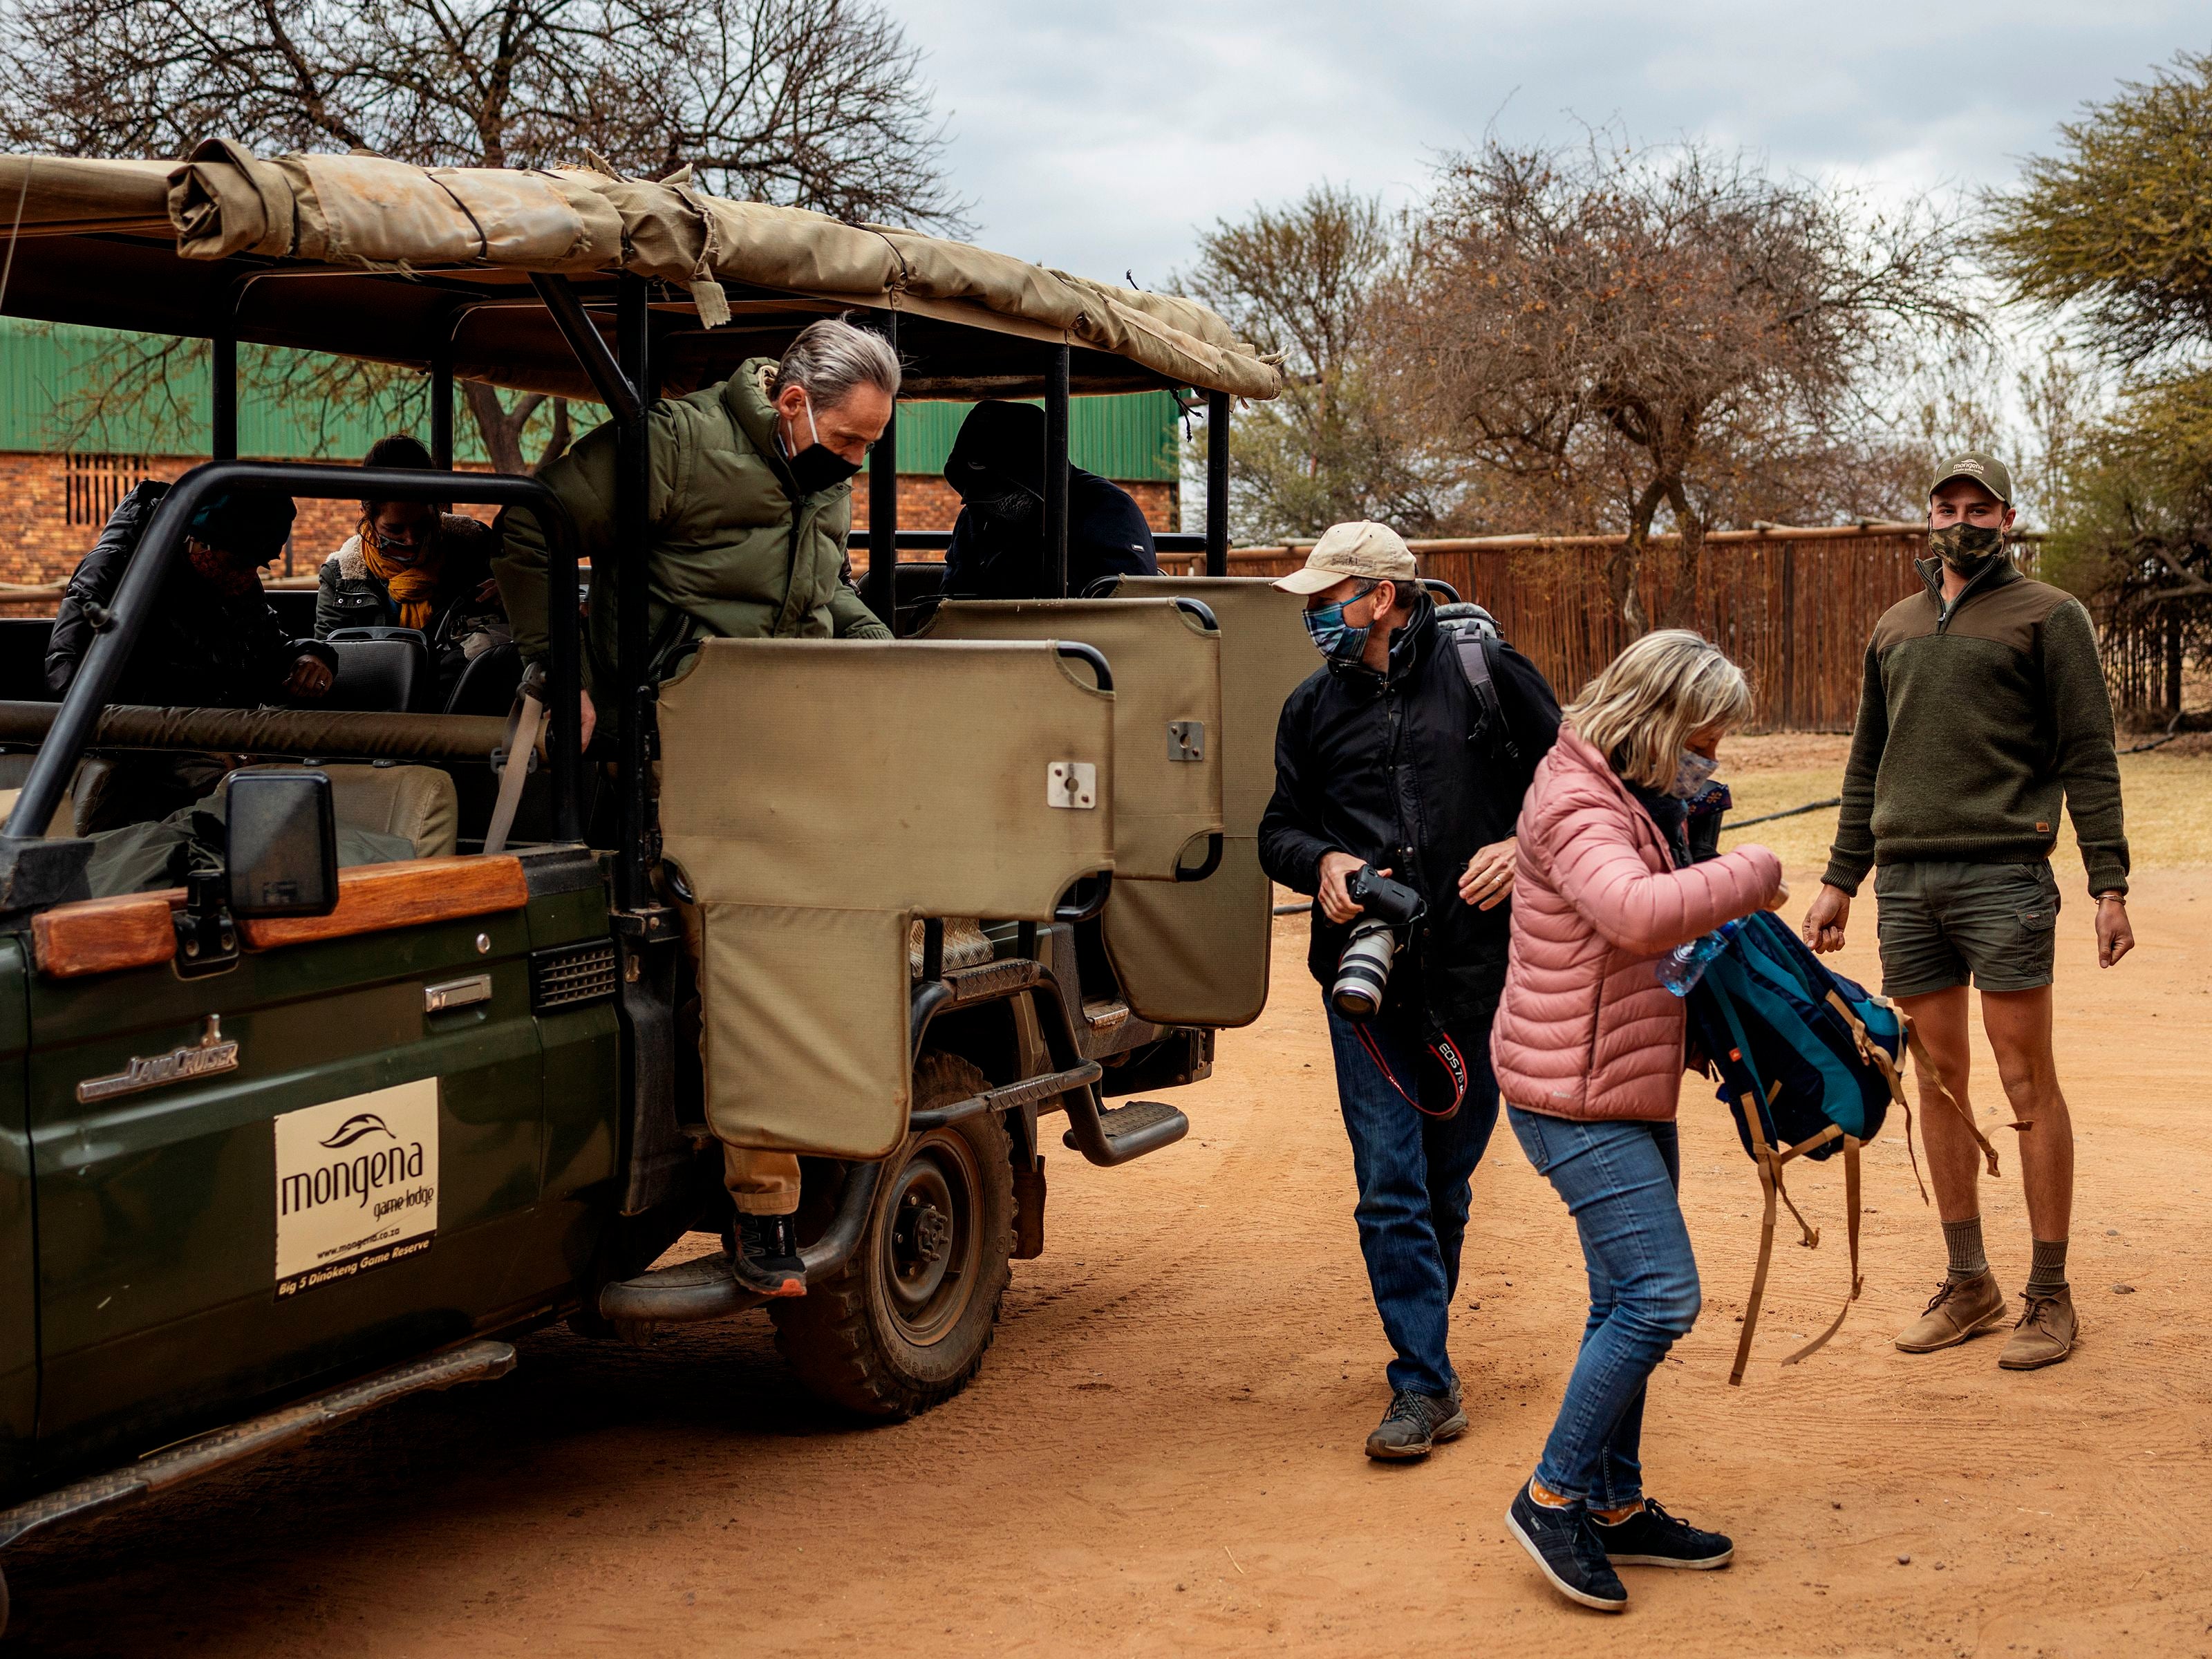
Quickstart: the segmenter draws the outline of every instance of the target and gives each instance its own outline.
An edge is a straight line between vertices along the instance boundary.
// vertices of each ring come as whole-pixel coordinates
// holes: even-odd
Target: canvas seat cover
[[[1177,866],[1194,867],[1203,862],[1206,838],[1223,829],[1222,775],[1218,749],[1212,740],[1221,726],[1219,635],[1170,599],[1155,599],[954,600],[940,605],[919,637],[933,640],[1068,640],[1090,644],[1105,655],[1113,676],[1115,715],[1115,871],[1116,881],[1174,881]],[[1200,760],[1170,759],[1170,722],[1200,722],[1204,731]]]
[[[1273,886],[1259,863],[1256,829],[1273,787],[1274,737],[1283,701],[1318,665],[1299,617],[1303,604],[1261,578],[1124,578],[1114,591],[1118,599],[1194,597],[1212,610],[1219,626],[1221,720],[1218,731],[1224,842],[1221,864],[1211,878],[1197,884],[1116,884],[1103,916],[1104,945],[1134,1013],[1157,1024],[1236,1027],[1255,1020],[1265,1007],[1270,969]]]
[[[715,639],[702,645],[688,668],[659,692],[664,853],[694,895],[701,924],[704,1060],[710,1125],[728,1143],[864,1159],[885,1156],[904,1135],[910,1078],[908,936],[916,915],[1048,921],[1060,896],[1079,878],[1113,867],[1114,702],[1085,664],[1064,659],[1049,643],[847,642]],[[1058,760],[1096,767],[1095,805],[1075,811],[1048,803],[1048,768]]]

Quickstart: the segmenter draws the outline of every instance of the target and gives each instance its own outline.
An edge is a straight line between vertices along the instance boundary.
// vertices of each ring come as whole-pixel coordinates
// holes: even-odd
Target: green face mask
[[[1952,570],[1969,580],[1981,574],[2000,554],[2003,535],[1999,529],[1958,522],[1930,531],[1931,549]]]

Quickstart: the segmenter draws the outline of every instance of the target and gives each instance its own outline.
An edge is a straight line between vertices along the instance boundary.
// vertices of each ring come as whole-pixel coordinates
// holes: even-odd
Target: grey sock
[[[1954,1282],[1964,1282],[1989,1271],[1984,1244],[1981,1218],[1978,1216],[1962,1221],[1941,1223],[1948,1254],[1948,1278]],[[2058,1247],[2063,1260],[2063,1245]]]
[[[2030,1294],[2054,1291],[2067,1288],[2066,1263],[2068,1243],[2066,1240],[2053,1241],[2033,1240],[2033,1260],[2032,1271],[2026,1287]]]

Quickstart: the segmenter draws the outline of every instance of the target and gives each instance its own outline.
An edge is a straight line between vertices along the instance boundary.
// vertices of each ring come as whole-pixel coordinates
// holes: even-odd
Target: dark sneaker
[[[1656,1502],[1647,1498],[1639,1510],[1619,1522],[1609,1524],[1592,1515],[1591,1525],[1611,1564],[1698,1570],[1727,1567],[1733,1557],[1733,1542],[1723,1534],[1702,1530],[1667,1513]]]
[[[1613,1569],[1582,1503],[1558,1509],[1535,1503],[1524,1482],[1505,1516],[1510,1532],[1521,1542],[1553,1587],[1572,1601],[1601,1611],[1617,1613],[1627,1607],[1627,1594]]]
[[[804,1296],[806,1292],[805,1275],[796,1240],[794,1216],[759,1216],[740,1213],[737,1218],[732,1265],[733,1276],[744,1289],[769,1298]]]
[[[1401,1390],[1395,1395],[1387,1413],[1364,1444],[1367,1456],[1380,1461],[1411,1461],[1426,1456],[1437,1443],[1449,1441],[1466,1432],[1469,1422],[1455,1397],[1443,1398]]]
[[[2038,1369],[2065,1359],[2078,1340],[2078,1324],[2069,1286],[2049,1291],[2026,1291],[2023,1312],[1998,1361],[2000,1368],[2019,1370]]]

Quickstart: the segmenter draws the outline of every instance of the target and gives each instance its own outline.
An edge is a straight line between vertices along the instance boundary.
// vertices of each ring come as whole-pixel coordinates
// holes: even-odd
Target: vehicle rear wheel
[[[780,1351],[813,1391],[845,1409],[872,1417],[902,1419],[928,1409],[959,1392],[975,1375],[992,1339],[1009,1273],[1014,1210],[1008,1135],[999,1115],[988,1113],[912,1136],[886,1159],[863,1239],[845,1269],[833,1279],[810,1284],[806,1296],[770,1304]],[[968,1098],[991,1086],[981,1073],[964,1059],[931,1050],[917,1061],[911,1098],[917,1111]]]

